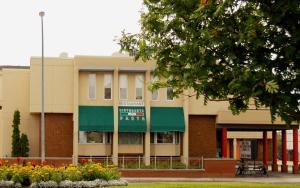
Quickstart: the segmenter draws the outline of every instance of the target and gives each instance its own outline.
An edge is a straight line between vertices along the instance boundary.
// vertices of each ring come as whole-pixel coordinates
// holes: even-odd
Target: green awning
[[[181,107],[151,107],[150,131],[153,132],[166,132],[173,131],[184,132],[185,130],[185,125],[183,108]]]
[[[119,121],[118,119],[119,132],[146,132],[147,128],[146,123],[146,119],[145,108],[141,106],[119,106]]]
[[[94,131],[109,132],[113,132],[114,128],[114,122],[113,107],[111,106],[79,106],[79,130],[82,131]]]

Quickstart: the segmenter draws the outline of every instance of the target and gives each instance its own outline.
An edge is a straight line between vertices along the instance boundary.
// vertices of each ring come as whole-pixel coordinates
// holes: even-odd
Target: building
[[[159,78],[154,78],[152,74],[155,67],[155,62],[134,62],[130,57],[116,57],[77,56],[73,58],[61,57],[45,58],[45,137],[46,157],[72,157],[75,163],[79,157],[111,157],[114,163],[118,163],[118,156],[142,156],[146,165],[150,163],[150,157],[157,156],[172,157],[179,157],[185,164],[190,158],[201,157],[207,158],[226,157],[240,159],[240,143],[244,140],[256,140],[258,160],[263,160],[265,164],[272,159],[272,155],[277,156],[277,149],[273,150],[271,139],[278,130],[292,129],[278,119],[272,125],[268,109],[255,110],[254,104],[247,112],[235,117],[228,110],[228,102],[210,102],[206,105],[203,104],[203,98],[196,99],[191,91],[187,91],[177,98],[172,98],[172,88],[163,88],[151,93],[147,88],[149,84]],[[0,116],[0,157],[10,156],[13,112],[17,109],[21,111],[21,131],[28,133],[30,144],[30,156],[35,157],[40,156],[41,69],[41,59],[37,57],[32,57],[29,67],[2,67],[0,74],[0,103],[1,107]]]

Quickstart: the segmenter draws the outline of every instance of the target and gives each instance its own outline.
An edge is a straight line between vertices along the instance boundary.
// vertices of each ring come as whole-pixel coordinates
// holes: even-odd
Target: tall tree
[[[17,109],[14,113],[13,122],[13,126],[12,124],[13,129],[12,140],[12,151],[11,153],[12,157],[16,157],[21,156],[20,149],[20,132],[19,128],[20,120],[20,113]]]
[[[299,102],[300,98],[300,62],[300,0],[183,0],[144,0],[144,6],[141,16],[141,33],[131,34],[123,31],[120,40],[121,50],[129,52],[136,60],[141,59],[145,61],[151,59],[156,60],[157,64],[154,74],[168,78],[167,80],[154,83],[153,89],[167,86],[173,86],[175,95],[182,93],[184,89],[193,88],[196,96],[204,95],[205,103],[209,100],[228,100],[233,113],[237,114],[248,109],[250,99],[254,99],[256,107],[269,107],[273,121],[277,114],[288,123],[300,120]]]

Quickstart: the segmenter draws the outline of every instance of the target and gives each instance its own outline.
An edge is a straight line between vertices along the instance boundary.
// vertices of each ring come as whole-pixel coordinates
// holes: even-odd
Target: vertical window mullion
[[[176,136],[174,131],[173,133],[173,144],[177,143],[176,142]]]

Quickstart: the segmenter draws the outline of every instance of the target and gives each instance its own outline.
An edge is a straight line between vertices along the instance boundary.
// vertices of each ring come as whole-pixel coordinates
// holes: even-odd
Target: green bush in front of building
[[[4,162],[0,160],[0,181],[13,181],[17,183],[21,183],[22,186],[28,186],[32,183],[35,183],[53,181],[59,183],[65,180],[76,181],[93,181],[97,179],[106,180],[106,181],[113,180],[119,180],[121,175],[116,166],[110,165],[106,167],[99,163],[90,162],[80,165],[75,165],[71,164],[67,166],[57,167],[52,166],[48,165],[36,165],[33,163],[29,162],[25,165],[16,164],[12,165],[9,165],[8,162]]]
[[[22,133],[20,137],[20,133],[19,127],[20,123],[20,113],[17,109],[14,113],[13,119],[13,123],[12,128],[13,126],[12,141],[12,151],[11,153],[12,157],[28,157],[29,151],[29,143],[27,135]]]

